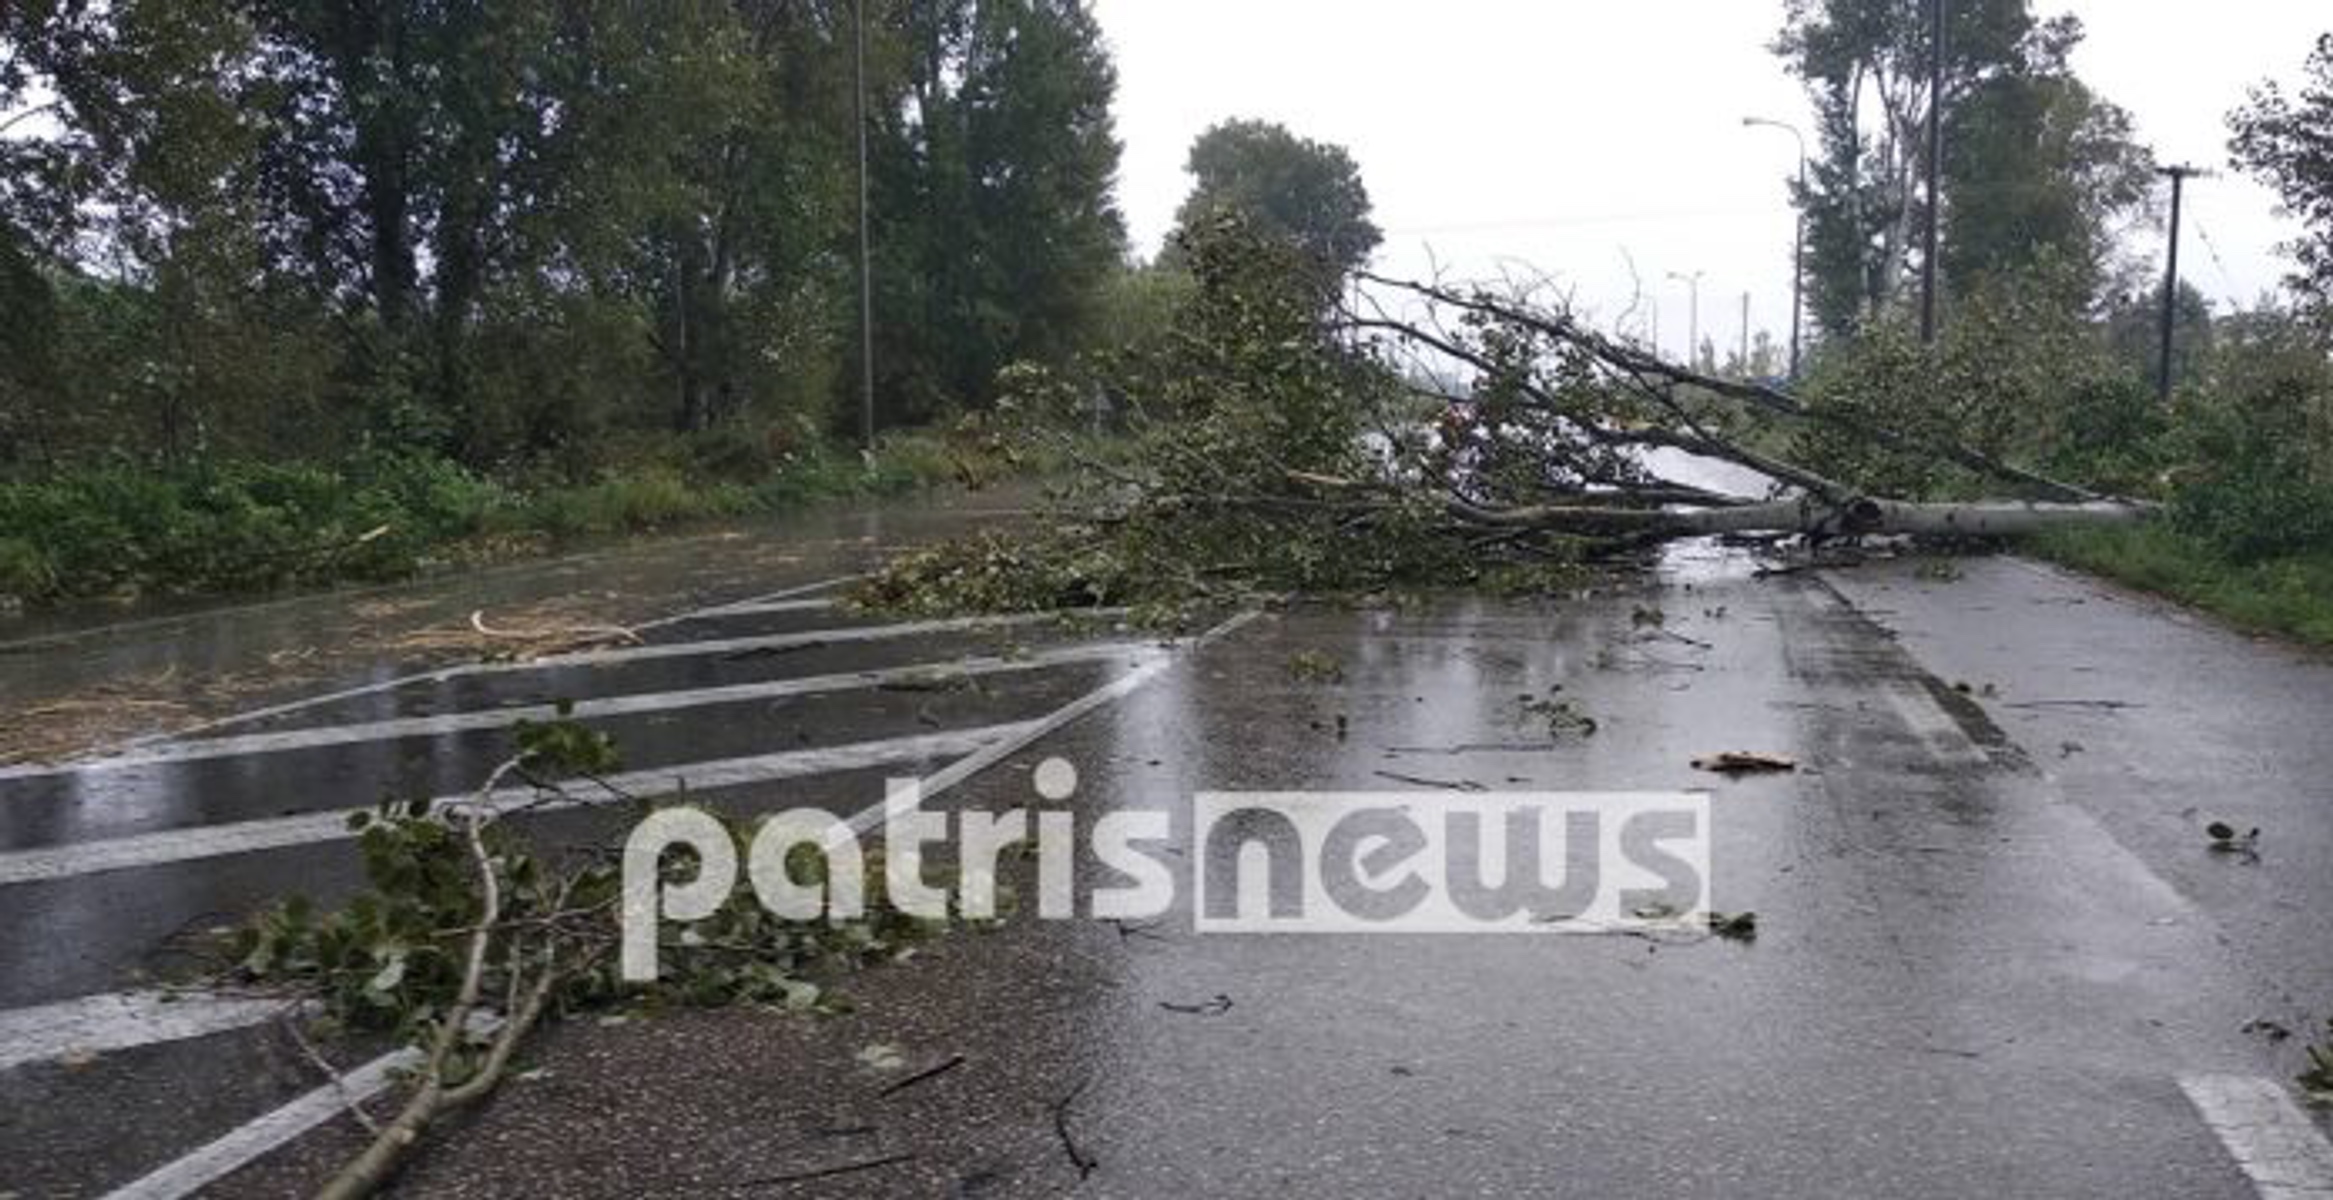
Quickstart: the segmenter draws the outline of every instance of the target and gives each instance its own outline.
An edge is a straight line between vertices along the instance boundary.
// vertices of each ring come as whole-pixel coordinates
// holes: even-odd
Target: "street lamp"
[[[1685,361],[1689,367],[1697,367],[1697,358],[1700,341],[1698,330],[1698,286],[1706,271],[1697,270],[1688,275],[1672,271],[1667,273],[1669,279],[1688,284],[1690,299],[1688,347]]]
[[[1793,260],[1793,297],[1789,377],[1795,382],[1800,373],[1801,359],[1805,237],[1806,221],[1803,207],[1807,190],[1807,169],[1808,157],[1803,133],[1793,124],[1777,120],[1752,116],[1742,118],[1743,127],[1765,127],[1779,129],[1790,134],[1798,144],[1797,192],[1793,205],[1796,215]]]

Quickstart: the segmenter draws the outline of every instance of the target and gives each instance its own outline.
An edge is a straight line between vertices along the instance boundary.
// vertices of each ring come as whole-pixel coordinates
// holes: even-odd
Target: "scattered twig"
[[[368,1132],[379,1138],[382,1131],[378,1122],[363,1106],[361,1098],[348,1089],[344,1074],[319,1051],[301,1028],[302,1005],[290,1005],[279,1023],[310,1064],[326,1076],[343,1102],[343,1108]]]
[[[1070,1129],[1068,1120],[1070,1108],[1091,1082],[1090,1078],[1081,1081],[1050,1108],[1054,1130],[1065,1155],[1082,1180],[1090,1177],[1100,1164],[1097,1160],[1080,1147]]]
[[[908,1162],[916,1157],[911,1151],[838,1165],[758,1178],[745,1181],[733,1186],[737,1188],[769,1187],[816,1181],[875,1170]]]
[[[966,1059],[962,1053],[955,1053],[938,1063],[900,1079],[881,1089],[877,1094],[877,1098],[887,1098],[912,1087],[943,1075],[964,1064]]]
[[[1797,760],[1785,756],[1759,752],[1729,751],[1694,759],[1691,764],[1695,769],[1729,776],[1764,773],[1785,773],[1798,771]]]
[[[1234,1006],[1232,999],[1226,994],[1218,993],[1209,1000],[1195,1004],[1186,1004],[1163,1001],[1159,1002],[1159,1007],[1167,1011],[1187,1015],[1215,1016],[1228,1012]]]
[[[1480,793],[1488,790],[1484,785],[1470,780],[1442,780],[1404,774],[1396,772],[1380,770],[1374,773],[1377,777],[1410,785],[1473,793]]]

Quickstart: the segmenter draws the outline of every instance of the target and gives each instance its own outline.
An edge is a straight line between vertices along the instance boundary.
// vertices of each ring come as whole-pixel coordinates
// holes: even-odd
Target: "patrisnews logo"
[[[1697,924],[1709,913],[1711,861],[1709,797],[1704,793],[1200,793],[1195,799],[1193,915],[1200,933],[1598,933]]]
[[[1201,793],[1193,798],[1191,842],[1178,845],[1167,809],[1111,809],[1083,820],[1074,810],[927,812],[917,780],[895,780],[881,819],[883,895],[890,908],[916,919],[993,918],[1004,911],[998,884],[1007,851],[1026,844],[1036,860],[1033,914],[1039,919],[1161,920],[1188,906],[1198,933],[1598,933],[1694,926],[1708,918],[1711,868],[1710,804],[1705,793]],[[784,920],[856,920],[867,912],[869,855],[860,842],[872,833],[823,810],[791,809],[761,820],[741,856],[738,833],[709,812],[678,805],[649,814],[628,837],[623,856],[622,975],[632,982],[658,978],[661,923],[703,921],[734,900],[741,871],[764,910]],[[1058,804],[1075,793],[1076,773],[1064,760],[1048,760],[1033,777],[1040,796]],[[922,865],[936,848],[958,866],[946,885],[927,881]],[[813,848],[825,864],[815,879],[796,876],[793,856]],[[665,855],[679,848],[692,852],[696,869],[666,871]]]

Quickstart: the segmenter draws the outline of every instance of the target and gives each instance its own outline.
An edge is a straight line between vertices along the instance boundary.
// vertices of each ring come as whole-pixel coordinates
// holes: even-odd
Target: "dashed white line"
[[[2333,1147],[2282,1085],[2270,1079],[2242,1075],[2209,1074],[2180,1076],[2179,1084],[2195,1108],[2264,1200],[2333,1200]]]
[[[96,1053],[200,1037],[259,1024],[294,1011],[295,1005],[280,998],[248,997],[195,992],[136,991],[89,996],[32,1007],[0,1012],[0,1071],[31,1063],[54,1060],[74,1053]]]

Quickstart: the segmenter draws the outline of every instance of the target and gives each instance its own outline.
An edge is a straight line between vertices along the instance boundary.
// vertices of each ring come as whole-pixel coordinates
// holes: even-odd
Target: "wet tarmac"
[[[302,822],[396,792],[459,792],[508,751],[508,718],[559,698],[596,703],[637,771],[724,780],[701,798],[736,811],[878,805],[884,777],[934,777],[983,746],[1004,756],[935,799],[939,810],[1066,809],[1084,830],[1111,812],[1163,813],[1177,906],[1142,922],[1014,918],[837,982],[856,1011],[822,1018],[749,1010],[574,1023],[551,1030],[495,1103],[437,1136],[399,1186],[407,1195],[1392,1196],[2315,1196],[2323,1123],[2259,1100],[2298,1070],[2299,1045],[2245,1030],[2263,1019],[2304,1034],[2333,1004],[2333,796],[2322,785],[2333,663],[2239,637],[2012,559],[1970,560],[1948,581],[1903,564],[1758,580],[1727,552],[1690,548],[1659,577],[1544,602],[1453,598],[1391,611],[1309,607],[1259,616],[1206,646],[1167,646],[1107,623],[885,632],[883,623],[810,604],[708,613],[643,639],[670,652],[391,682],[446,663],[378,663],[308,688],[390,685],[138,747],[130,758],[0,777],[0,1031],[55,1051],[0,1067],[0,1193],[94,1196],[184,1164],[317,1089],[323,1077],[275,1024],[170,1031],[97,1016],[67,1034],[49,1016],[172,968],[171,940],[295,889],[329,896],[353,883],[352,855]],[[1420,807],[1503,790],[1707,791],[1713,909],[1757,915],[1754,942],[1695,935],[1200,934],[1188,906],[1197,792],[1290,789],[1400,793]],[[311,1189],[360,1132],[342,1117],[218,1177],[216,1195],[288,1195]],[[669,588],[670,615],[818,582],[809,562]],[[1724,749],[1793,756],[1798,772],[1724,780],[1691,764]],[[2198,824],[2222,818],[2264,828],[2259,862],[2209,853]],[[556,839],[618,837],[618,815],[584,807],[535,818]],[[987,662],[971,687],[883,686],[884,672],[953,669]],[[1078,772],[1067,801],[1038,795],[1036,767],[1058,756]],[[796,638],[743,659],[739,641]],[[50,660],[69,642],[0,662]]]

